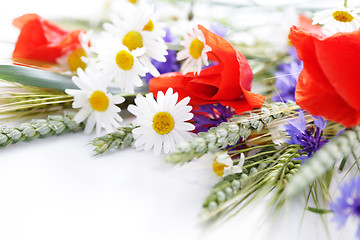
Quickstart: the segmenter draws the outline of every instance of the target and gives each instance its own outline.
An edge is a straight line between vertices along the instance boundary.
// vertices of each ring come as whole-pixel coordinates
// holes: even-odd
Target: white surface
[[[298,200],[286,208],[278,220],[266,217],[266,200],[254,206],[250,206],[224,224],[206,230],[199,225],[199,214],[202,204],[210,189],[209,185],[196,184],[194,174],[189,167],[175,167],[165,163],[161,157],[156,158],[147,152],[137,152],[132,149],[113,152],[96,157],[92,156],[93,147],[87,144],[94,137],[84,135],[80,132],[13,145],[0,150],[0,239],[9,240],[25,239],[50,240],[141,239],[173,240],[204,239],[308,239],[329,239],[319,217],[308,212],[300,225],[304,201]],[[35,12],[48,18],[57,15],[76,16],[90,14],[97,14],[102,1],[75,1],[46,1],[36,0],[28,1],[12,0],[2,6],[1,23],[2,40],[14,40],[18,31],[11,26],[11,21],[14,17],[31,12]],[[332,239],[353,239],[356,223],[337,233],[334,224],[329,223]]]
[[[209,186],[194,183],[194,177],[188,167],[177,167],[164,163],[162,158],[156,158],[146,152],[140,152],[130,149],[119,152],[113,152],[97,157],[92,156],[92,146],[86,144],[93,138],[79,132],[13,145],[1,150],[0,165],[0,239],[13,240],[24,239],[69,239],[109,239],[220,239],[240,237],[246,239],[315,239],[329,239],[318,216],[308,212],[300,225],[304,200],[296,202],[284,209],[278,220],[266,218],[266,201],[249,207],[224,224],[206,231],[198,224],[201,205],[209,190]],[[354,227],[350,227],[340,232],[336,231],[334,224],[330,223],[333,239],[351,239],[354,234]]]
[[[173,234],[176,236],[183,231],[192,233],[200,205],[195,202],[200,203],[206,192],[200,188],[171,175],[171,166],[164,165],[160,159],[154,158],[147,153],[128,150],[118,154],[108,154],[101,157],[92,157],[92,146],[85,146],[91,138],[80,133],[41,140],[31,143],[12,146],[2,151],[0,175],[0,191],[2,196],[0,202],[0,239],[59,239],[118,239],[122,236],[127,236],[131,239],[141,239],[151,235],[153,239],[165,239]],[[195,222],[190,223],[190,219]]]

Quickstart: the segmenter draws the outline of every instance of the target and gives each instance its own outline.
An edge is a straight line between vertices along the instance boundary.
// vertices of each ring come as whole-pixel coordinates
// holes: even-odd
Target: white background
[[[266,214],[266,201],[251,205],[222,225],[206,229],[199,224],[201,205],[208,193],[211,185],[196,181],[198,172],[192,170],[190,166],[173,166],[164,162],[163,157],[154,157],[149,152],[137,152],[132,149],[112,152],[97,157],[93,156],[93,147],[87,143],[95,136],[87,136],[80,132],[13,145],[0,150],[0,239],[6,240],[31,239],[41,240],[118,239],[227,239],[332,239],[354,239],[357,222],[350,223],[341,231],[337,231],[335,223],[329,221],[330,238],[317,214],[307,212],[302,220],[304,201],[301,197],[288,204],[278,218],[268,218]],[[18,31],[11,24],[12,19],[23,14],[34,12],[48,18],[61,16],[80,17],[100,17],[103,1],[45,1],[37,0],[27,1],[13,0],[2,4],[0,18],[0,40],[7,42],[0,53],[2,61],[11,53]],[[204,166],[204,174],[213,174]]]

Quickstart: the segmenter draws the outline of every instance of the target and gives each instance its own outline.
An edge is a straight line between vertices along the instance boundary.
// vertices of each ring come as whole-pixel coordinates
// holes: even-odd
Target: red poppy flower
[[[62,29],[53,23],[40,17],[38,14],[27,14],[13,20],[13,25],[21,30],[20,34],[16,43],[12,57],[15,59],[22,59],[56,63],[56,59],[73,50],[80,47],[79,35],[83,30],[67,31]]]
[[[300,14],[299,17],[298,24],[299,28],[300,28],[309,32],[316,34],[322,34],[322,30],[321,26],[317,25],[313,25],[312,22],[313,22],[311,18],[309,18],[303,14]]]
[[[150,92],[155,95],[159,90],[165,92],[170,87],[174,88],[174,92],[178,92],[180,99],[190,96],[191,100],[190,103],[194,106],[205,104],[217,103],[218,102],[226,106],[230,106],[235,109],[236,113],[240,114],[251,109],[261,107],[264,101],[264,96],[250,92],[253,74],[246,58],[227,41],[223,38],[209,31],[199,24],[199,28],[203,33],[207,43],[213,50],[207,53],[208,58],[213,61],[219,63],[201,71],[199,75],[194,75],[194,73],[188,73],[184,75],[178,72],[162,74],[158,77],[152,79],[149,83]]]
[[[304,63],[304,68],[300,75],[296,88],[295,97],[297,104],[306,111],[315,116],[321,116],[333,121],[338,122],[347,127],[358,125],[360,122],[360,72],[359,68],[360,64],[360,31],[356,31],[349,33],[338,33],[332,36],[326,36],[307,32],[294,26],[292,26],[289,37],[291,42],[296,48],[298,56]]]

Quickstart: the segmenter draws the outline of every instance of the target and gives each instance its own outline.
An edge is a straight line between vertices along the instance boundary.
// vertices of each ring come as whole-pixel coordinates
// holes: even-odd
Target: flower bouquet
[[[67,29],[64,21],[46,19],[35,13],[25,13],[12,21],[14,26],[20,30],[13,47],[11,63],[0,65],[2,126],[0,132],[0,146],[5,147],[13,144],[70,132],[83,131],[93,137],[90,142],[97,157],[131,147],[137,151],[147,151],[169,164],[179,165],[190,170],[201,165],[212,187],[203,203],[199,218],[204,225],[220,221],[246,208],[248,204],[262,198],[269,199],[269,212],[273,213],[284,207],[290,199],[306,196],[305,210],[318,214],[320,218],[329,215],[343,227],[347,221],[360,221],[359,153],[360,137],[360,95],[356,92],[360,87],[358,68],[360,45],[360,26],[359,9],[347,7],[347,0],[343,6],[328,10],[301,9],[291,13],[296,19],[293,26],[288,26],[278,45],[259,35],[257,26],[248,30],[224,19],[222,24],[195,12],[197,4],[194,0],[186,17],[160,15],[161,9],[175,3],[112,0],[107,3],[106,14],[95,21],[82,21],[68,20],[74,27]],[[334,194],[331,188],[335,183],[340,190]],[[235,4],[240,9],[255,6]],[[360,229],[355,236],[360,239]],[[239,39],[238,32],[245,33]]]

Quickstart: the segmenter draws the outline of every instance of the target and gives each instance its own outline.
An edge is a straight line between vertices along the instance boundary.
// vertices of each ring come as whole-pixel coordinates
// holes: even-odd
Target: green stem
[[[358,158],[354,151],[352,151],[352,154],[354,158],[355,163],[357,166],[360,171],[360,163]]]
[[[189,21],[193,20],[194,16],[194,9],[196,1],[197,0],[191,0],[191,4],[189,13],[188,14],[188,19]]]
[[[344,7],[347,7],[347,0],[344,0]]]
[[[346,157],[344,157],[339,167],[339,170],[342,171],[343,170],[348,158]]]
[[[262,148],[276,146],[276,144],[266,144],[268,145],[263,145],[251,147],[244,149],[234,151],[234,155],[240,154],[246,152],[257,149],[261,149]]]

